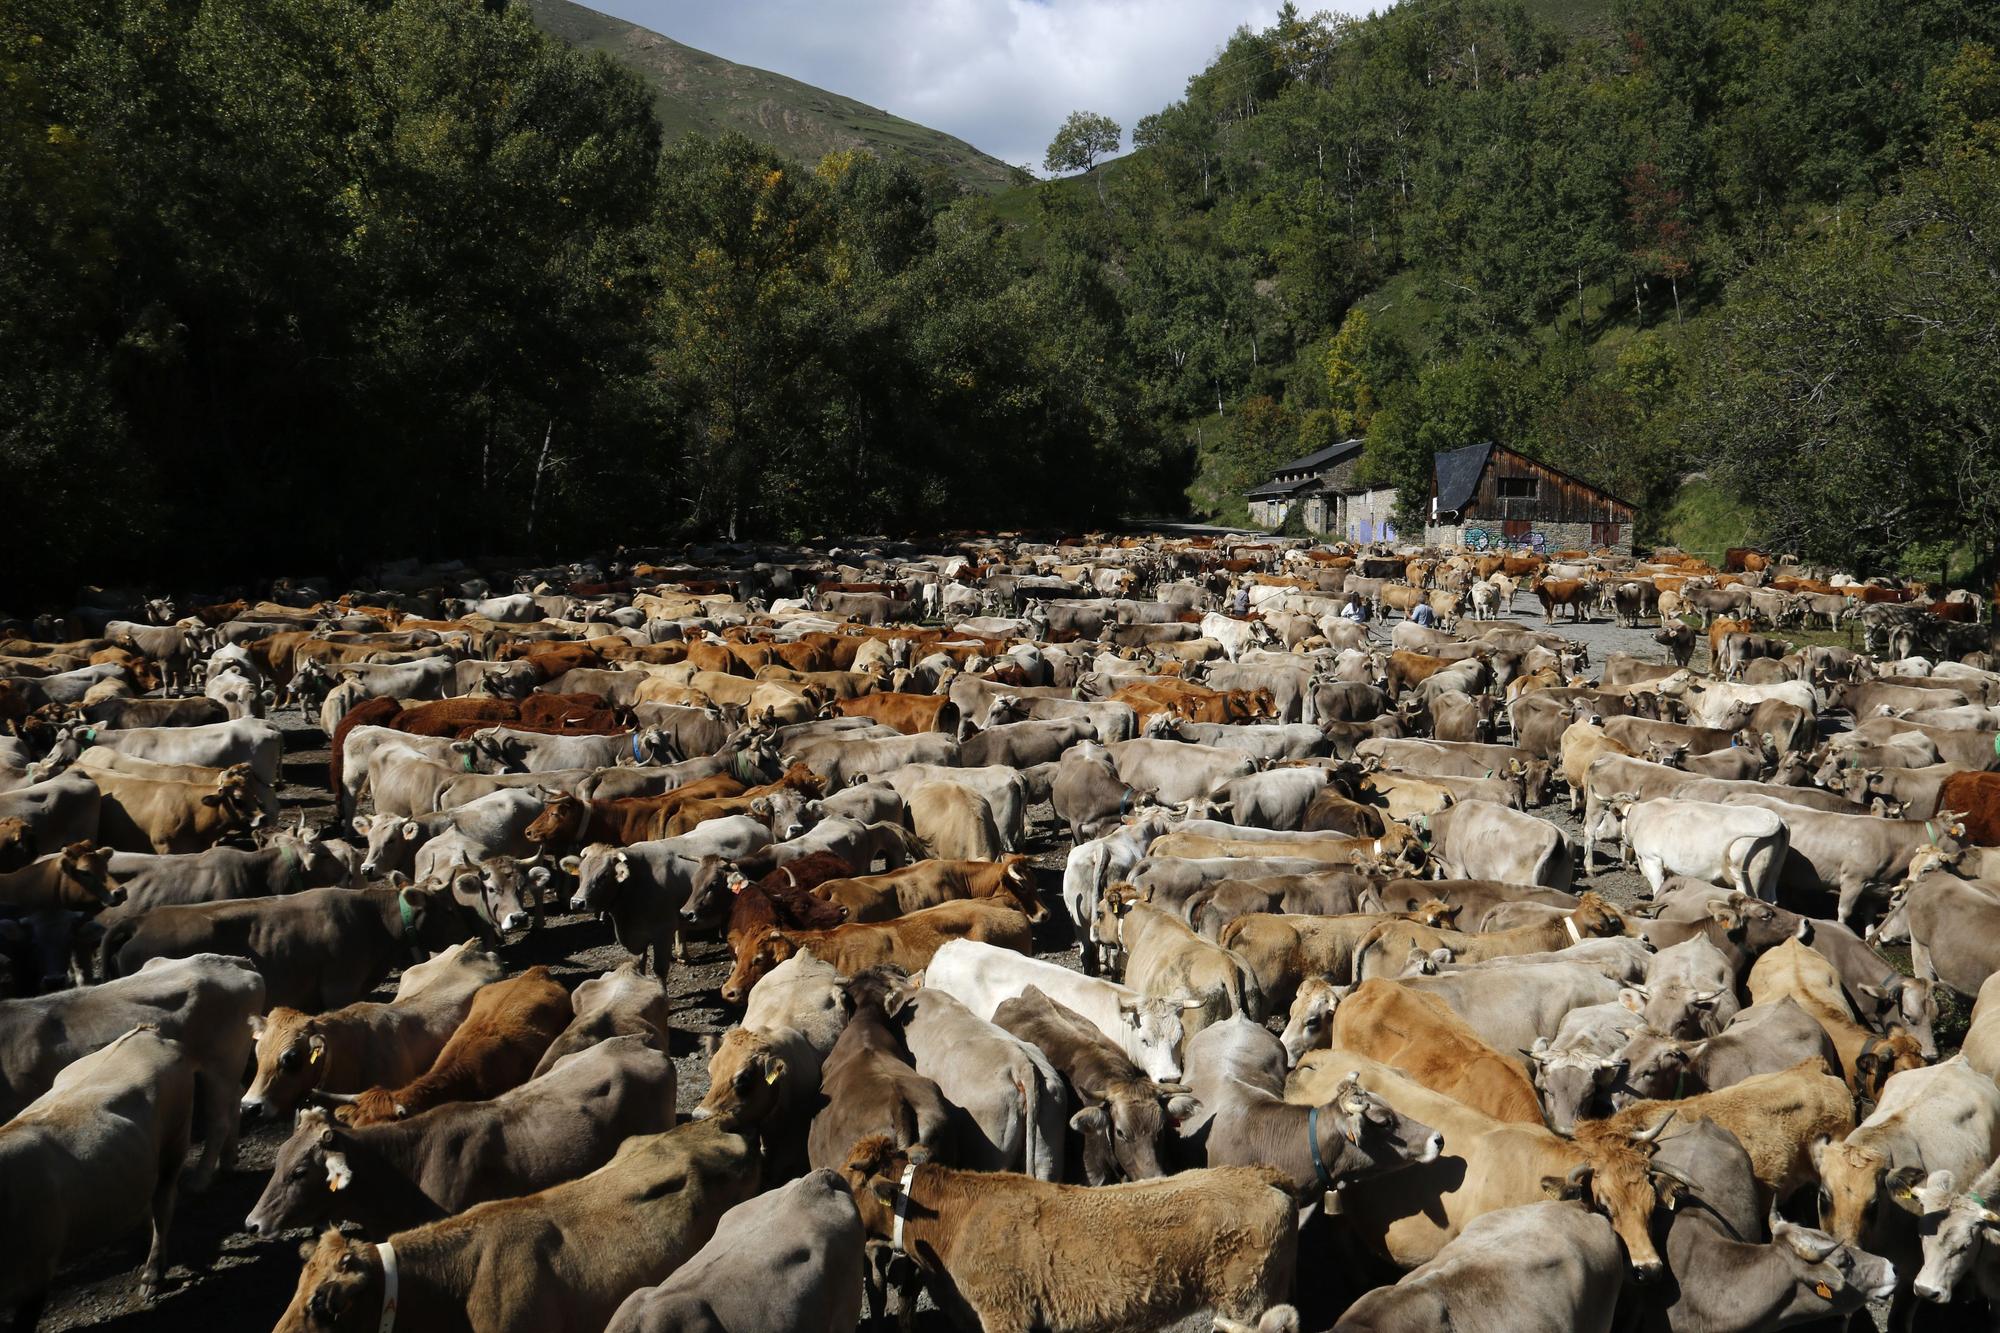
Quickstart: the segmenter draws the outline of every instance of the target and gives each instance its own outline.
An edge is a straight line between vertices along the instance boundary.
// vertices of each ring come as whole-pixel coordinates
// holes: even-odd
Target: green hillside
[[[728,61],[627,22],[565,0],[523,0],[538,27],[584,50],[602,51],[641,74],[653,90],[655,111],[669,140],[691,133],[713,136],[730,129],[804,162],[816,162],[827,152],[860,147],[916,168],[941,166],[975,192],[994,193],[1012,184],[1014,169],[954,137],[782,75]]]

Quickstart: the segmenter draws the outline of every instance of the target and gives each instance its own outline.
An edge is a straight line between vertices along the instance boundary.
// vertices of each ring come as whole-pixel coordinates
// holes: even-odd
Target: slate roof
[[[1480,478],[1494,447],[1490,441],[1435,455],[1436,510],[1440,515],[1459,512],[1469,504],[1477,493]]]
[[[1306,477],[1290,481],[1270,480],[1246,492],[1246,498],[1253,500],[1281,498],[1295,496],[1317,484],[1316,478]]]
[[[1356,438],[1335,443],[1280,465],[1274,471],[1277,476],[1300,471],[1317,471],[1361,449],[1364,443],[1362,439]]]

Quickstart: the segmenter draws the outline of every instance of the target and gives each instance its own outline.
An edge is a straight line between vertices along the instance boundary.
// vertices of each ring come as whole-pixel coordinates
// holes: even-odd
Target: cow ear
[[[1103,1105],[1086,1106],[1074,1114],[1069,1121],[1070,1127],[1080,1134],[1088,1134],[1092,1132],[1109,1132],[1109,1116]]]
[[[1890,1199],[1899,1207],[1915,1214],[1922,1210],[1917,1195],[1926,1180],[1926,1172],[1919,1166],[1907,1165],[1890,1172],[1886,1178]]]
[[[367,815],[356,815],[350,822],[355,833],[364,837],[368,835],[373,822],[373,816]]]

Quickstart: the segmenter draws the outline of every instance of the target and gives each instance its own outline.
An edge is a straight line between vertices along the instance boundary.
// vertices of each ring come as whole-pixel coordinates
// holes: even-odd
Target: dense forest
[[[540,33],[520,8],[493,0],[8,0],[0,15],[0,450],[12,496],[0,601],[64,596],[79,578],[120,581],[346,567],[381,554],[572,550],[698,534],[802,536],[1016,524],[1067,526],[1135,514],[1239,514],[1241,491],[1277,460],[1362,433],[1370,469],[1419,497],[1433,450],[1497,437],[1638,501],[1659,529],[1691,473],[1741,503],[1757,537],[1813,555],[1934,568],[1948,547],[1990,563],[2000,516],[2000,10],[1974,0],[1651,0],[1581,17],[1507,0],[1415,0],[1355,22],[1281,11],[1267,30],[1234,33],[1178,101],[1134,127],[1135,152],[1078,177],[988,197],[861,153],[797,164],[737,136],[664,143],[637,77]]]

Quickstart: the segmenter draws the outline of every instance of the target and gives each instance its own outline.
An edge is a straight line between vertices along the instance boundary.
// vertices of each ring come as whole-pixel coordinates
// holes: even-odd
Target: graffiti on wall
[[[1501,531],[1472,527],[1466,529],[1461,542],[1465,548],[1476,551],[1495,551],[1525,547],[1539,555],[1544,554],[1548,545],[1547,535],[1539,529],[1533,529],[1524,538],[1510,541]]]

